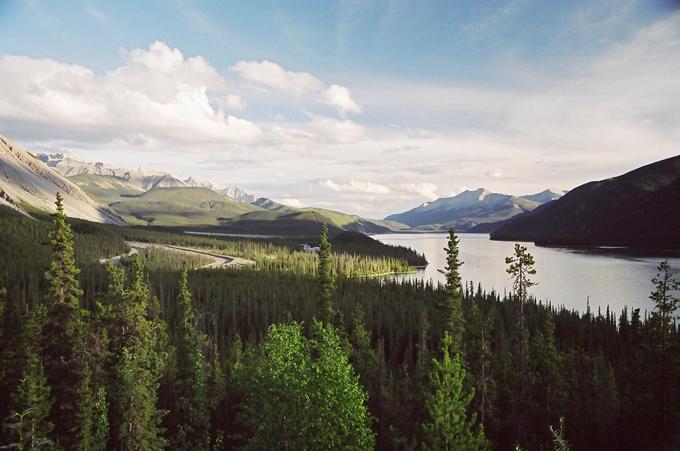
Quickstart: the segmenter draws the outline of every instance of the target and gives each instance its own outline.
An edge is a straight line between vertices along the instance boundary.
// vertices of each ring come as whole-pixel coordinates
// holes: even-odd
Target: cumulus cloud
[[[236,73],[245,80],[268,88],[275,89],[297,95],[310,91],[314,91],[322,89],[323,85],[316,77],[306,72],[298,72],[286,70],[276,63],[265,60],[260,62],[254,61],[240,61],[231,67],[230,70]]]
[[[226,82],[211,65],[199,56],[186,58],[181,51],[157,40],[146,49],[136,49],[123,53],[125,64],[100,76],[84,66],[61,63],[50,59],[35,59],[23,56],[6,55],[0,58],[0,77],[3,81],[3,88],[0,92],[0,118],[99,133],[129,136],[135,135],[163,141],[170,139],[176,142],[186,143],[211,141],[244,144],[256,142],[261,136],[261,129],[252,122],[226,113],[223,109],[214,107],[215,96],[225,96]]]
[[[246,102],[242,96],[233,94],[226,95],[225,102],[226,106],[231,109],[238,110],[242,109],[246,107]]]
[[[436,192],[438,187],[432,183],[422,182],[424,183],[416,183],[408,184],[404,186],[404,191],[409,193],[413,193],[423,197],[430,201],[438,198],[439,197]]]
[[[341,193],[366,194],[373,195],[381,195],[388,194],[392,191],[387,186],[367,181],[361,181],[351,180],[347,182],[337,182],[331,179],[327,179],[319,182],[321,186],[333,191]]]
[[[336,84],[326,86],[320,80],[309,73],[286,70],[278,64],[265,59],[264,61],[240,61],[231,67],[231,71],[237,73],[243,80],[268,89],[272,89],[299,96],[306,93],[313,93],[319,96],[319,101],[334,108],[342,115],[349,113],[361,113],[361,106],[352,98],[350,90],[346,87]]]
[[[279,201],[279,203],[292,207],[297,208],[301,208],[305,205],[299,200],[295,198],[284,198]]]
[[[333,84],[322,91],[322,98],[325,103],[337,109],[341,114],[350,113],[361,113],[361,107],[352,99],[350,90],[342,85]]]

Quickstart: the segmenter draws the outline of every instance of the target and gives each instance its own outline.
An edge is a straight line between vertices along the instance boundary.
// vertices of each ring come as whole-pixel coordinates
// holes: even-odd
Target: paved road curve
[[[211,258],[213,261],[200,267],[202,268],[239,267],[246,266],[254,266],[255,262],[251,260],[236,257],[220,255],[209,251],[186,247],[165,244],[136,242],[125,242],[131,249],[130,253],[108,258],[99,259],[99,263],[111,262],[119,266],[122,256],[130,256],[139,253],[145,253],[147,249],[154,247],[187,254],[190,255],[199,255]]]

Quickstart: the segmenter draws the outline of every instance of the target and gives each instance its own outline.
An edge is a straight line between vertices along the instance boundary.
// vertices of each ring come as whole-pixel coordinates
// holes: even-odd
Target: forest
[[[680,285],[666,262],[660,262],[657,276],[650,280],[649,313],[635,310],[579,312],[540,302],[532,296],[533,279],[542,266],[519,243],[505,261],[514,290],[505,296],[460,278],[458,239],[451,229],[447,248],[446,285],[397,281],[367,275],[405,271],[426,264],[424,257],[407,249],[378,244],[355,234],[318,237],[319,254],[305,253],[293,241],[191,236],[150,228],[117,227],[66,219],[58,196],[56,214],[34,220],[0,207],[0,416],[3,420],[0,443],[5,449],[116,450],[320,449],[535,450],[625,450],[680,449],[680,332],[677,322]],[[121,265],[99,263],[99,258],[125,254],[131,240],[191,246],[255,260],[255,267],[198,269],[204,261],[158,250],[123,259]]]

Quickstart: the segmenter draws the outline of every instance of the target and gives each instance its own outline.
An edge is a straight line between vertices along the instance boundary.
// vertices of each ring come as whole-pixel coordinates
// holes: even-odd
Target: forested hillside
[[[0,334],[0,416],[6,420],[0,443],[24,449],[355,449],[532,449],[676,449],[680,442],[680,389],[680,336],[676,322],[678,285],[669,266],[660,264],[658,277],[650,282],[649,312],[577,312],[543,304],[531,296],[532,280],[542,266],[519,244],[506,260],[515,291],[504,296],[459,278],[458,240],[452,231],[447,248],[446,286],[355,277],[397,264],[409,268],[421,258],[406,249],[381,248],[355,235],[340,235],[331,240],[323,229],[317,255],[296,251],[296,242],[207,238],[66,220],[60,207],[50,222],[31,220],[2,208],[0,244]],[[98,259],[128,252],[125,239],[189,245],[255,259],[255,268],[191,270],[202,262],[161,252],[124,259],[122,266],[100,264]]]
[[[590,182],[577,187],[559,199],[497,226],[491,235],[492,239],[532,241],[550,245],[581,245],[622,246],[664,249],[680,249],[680,216],[678,212],[678,200],[680,196],[680,156],[674,156],[639,168],[619,176],[603,180]]]

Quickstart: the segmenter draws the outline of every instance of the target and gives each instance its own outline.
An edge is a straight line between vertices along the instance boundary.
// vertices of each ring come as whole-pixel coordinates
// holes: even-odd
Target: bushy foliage
[[[370,427],[370,417],[365,405],[367,396],[342,347],[340,338],[332,326],[316,322],[312,328],[312,338],[308,339],[303,336],[301,323],[271,325],[259,349],[253,349],[239,367],[239,385],[244,397],[243,421],[251,435],[246,449],[350,449],[363,450],[372,449],[374,445],[374,435]]]

